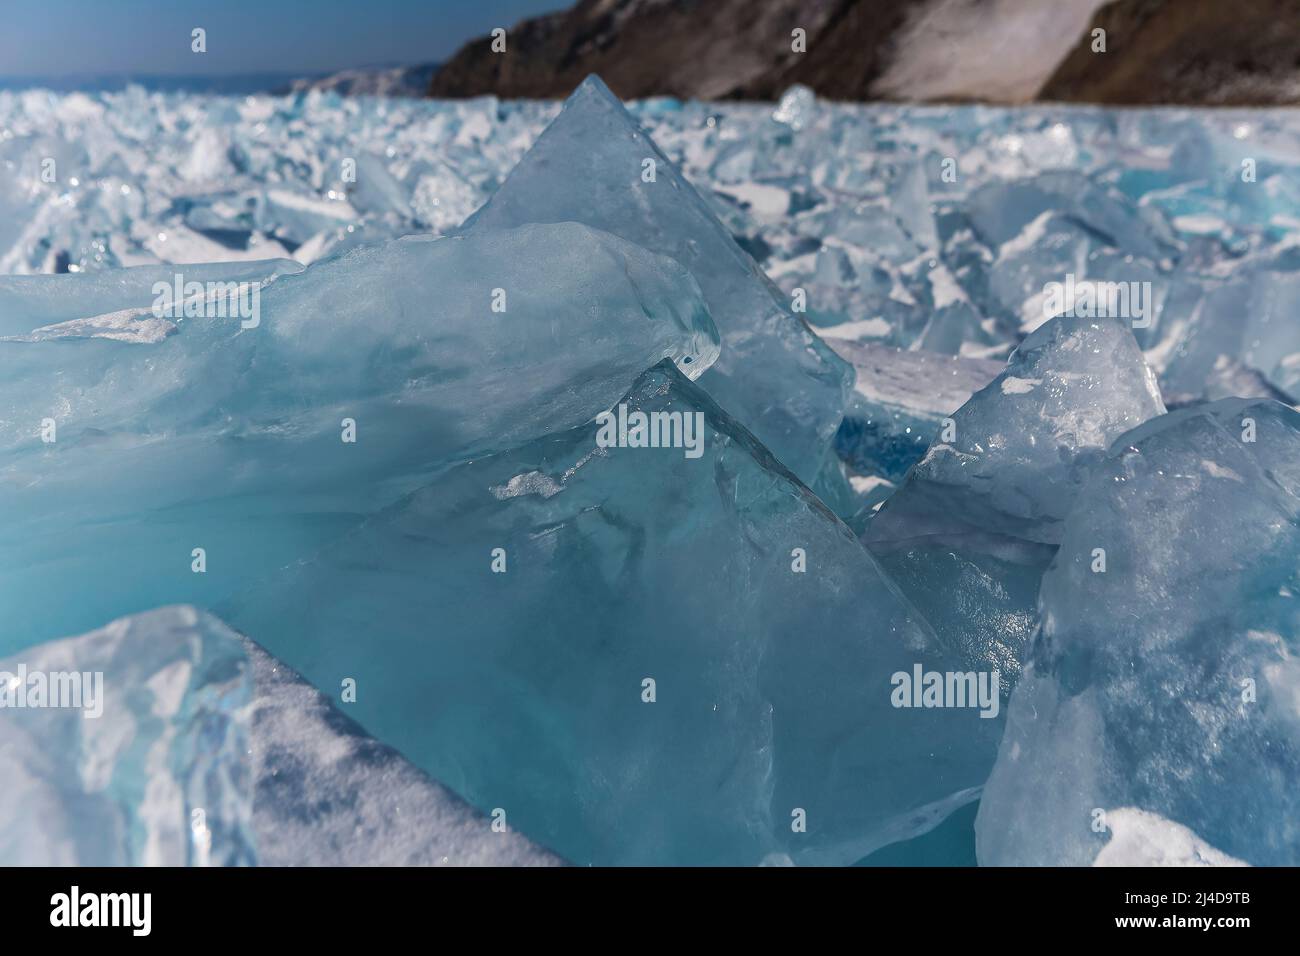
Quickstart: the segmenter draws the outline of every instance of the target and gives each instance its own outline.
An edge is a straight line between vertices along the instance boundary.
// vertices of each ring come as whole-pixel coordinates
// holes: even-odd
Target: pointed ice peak
[[[566,108],[582,100],[591,100],[602,102],[623,115],[628,115],[620,99],[611,91],[598,74],[594,73],[588,75],[570,96],[566,102]]]
[[[815,479],[842,418],[853,370],[787,309],[782,295],[719,220],[712,209],[653,142],[600,79],[593,75],[582,83],[490,200],[462,226],[461,234],[533,223],[576,221],[610,233],[681,263],[697,279],[723,342],[719,360],[700,380],[705,389],[807,484]]]

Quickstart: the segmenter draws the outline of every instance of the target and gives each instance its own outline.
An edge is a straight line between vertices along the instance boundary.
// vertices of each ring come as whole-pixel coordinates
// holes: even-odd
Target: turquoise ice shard
[[[896,541],[868,542],[872,552],[888,575],[922,613],[947,652],[964,667],[996,673],[1005,693],[1019,676],[1023,652],[1035,629],[1038,584],[1053,555],[1053,549],[1045,545],[992,535],[971,533],[960,535],[930,535]],[[995,753],[986,752],[986,773]],[[869,537],[872,525],[867,521],[864,536]]]
[[[453,461],[589,421],[616,402],[643,370],[666,358],[694,376],[717,356],[717,337],[695,280],[676,262],[578,224],[564,222],[436,240],[413,238],[361,249],[277,280],[261,294],[259,319],[251,328],[231,318],[184,318],[160,341],[126,343],[97,337],[0,343],[0,573],[0,652],[92,627],[116,616],[178,601],[210,606],[416,487]],[[82,284],[99,289],[106,280],[88,274],[41,281],[51,297],[83,301]],[[196,547],[220,574],[192,573]],[[30,321],[44,324],[57,310],[47,302]],[[62,600],[69,579],[79,581],[78,601]]]
[[[949,433],[941,432],[898,493],[886,503],[872,523],[872,540],[977,531],[996,533],[1053,545],[1059,538],[1061,521],[1090,464],[1102,456],[1111,441],[1127,430],[1165,411],[1154,375],[1147,366],[1130,330],[1114,319],[1059,316],[1043,324],[1017,347],[1004,371],[952,415]]]
[[[184,606],[163,608],[113,622],[93,632],[36,646],[0,662],[0,841],[0,864],[103,866],[144,865],[227,865],[256,863],[251,824],[252,777],[249,771],[247,713],[251,682],[241,640],[211,616]]]
[[[244,646],[251,668],[253,687],[248,749],[254,783],[252,827],[256,840],[259,865],[270,866],[478,866],[555,866],[564,862],[516,832],[494,828],[492,818],[479,812],[388,747],[368,736],[345,714],[346,704],[337,705],[254,642],[245,638]]]
[[[1178,251],[1174,235],[1163,215],[1156,207],[1135,204],[1119,192],[1086,175],[1071,171],[1053,170],[1022,180],[995,180],[973,191],[969,200],[969,215],[976,231],[993,249],[999,249],[1016,240],[1029,240],[1026,230],[1047,216],[1075,224],[1092,245],[1106,245],[1157,263],[1171,257]]]
[[[1300,302],[1300,274],[1257,267],[1205,289],[1188,321],[1184,336],[1172,350],[1164,377],[1176,390],[1198,394],[1203,383],[1214,377],[1216,364],[1229,358],[1258,369],[1272,385],[1293,398],[1300,396],[1300,325],[1295,318]]]
[[[1060,316],[1049,321],[1023,341],[1003,372],[942,423],[925,457],[911,469],[905,482],[865,527],[864,537],[884,567],[925,616],[949,650],[974,666],[997,669],[1008,689],[1018,675],[1022,651],[1035,626],[1037,583],[1051,560],[1063,518],[1090,468],[1101,458],[1109,442],[1132,427],[1165,411],[1158,389],[1131,332],[1113,319],[1084,319]]]
[[[70,338],[99,336],[124,341],[151,341],[175,332],[176,323],[167,316],[155,317],[153,307],[162,286],[174,289],[177,274],[181,273],[184,282],[211,283],[256,283],[263,289],[282,276],[303,272],[303,265],[291,260],[272,259],[243,262],[142,266],[79,274],[16,276],[0,276],[0,337]],[[129,333],[147,333],[154,318],[164,329],[157,335]]]
[[[1071,275],[1097,280],[1111,256],[1117,256],[1115,278],[1124,281],[1158,275],[1155,267],[1170,268],[1180,249],[1170,227],[1157,206],[1137,204],[1114,189],[1081,172],[1056,170],[1027,178],[989,182],[973,190],[962,216],[988,253],[980,255],[962,229],[948,254],[960,252],[966,270],[962,284],[974,288],[976,301],[985,314],[999,319],[1005,330],[1031,331],[1042,322],[1045,285]]]
[[[1229,857],[1256,865],[1294,865],[1300,862],[1300,793],[1294,784],[1300,771],[1300,663],[1300,414],[1279,402],[1227,399],[1158,417],[1121,437],[1076,498],[1064,528],[1060,550],[1040,589],[1041,628],[1011,702],[1005,735],[976,823],[980,863],[1082,865],[1092,863],[1108,842],[1107,811],[1120,806],[1159,815]]]
[[[300,282],[285,282],[269,293],[265,304],[276,363],[291,380],[285,389],[298,403],[315,396],[353,401],[375,395],[400,396],[400,404],[437,412],[441,426],[422,436],[441,461],[513,443],[587,420],[612,405],[642,370],[666,358],[694,379],[718,357],[718,337],[695,281],[678,263],[606,233],[572,222],[479,231],[470,236],[442,239],[412,236],[322,263]]]
[[[919,349],[905,350],[879,344],[833,339],[829,343],[844,358],[852,363],[856,372],[855,394],[836,437],[836,452],[856,471],[899,481],[923,454],[930,442],[940,432],[942,422],[1003,371],[1002,362],[935,353]]]
[[[575,223],[560,223],[436,240],[417,236],[362,248],[283,279],[240,302],[251,317],[180,317],[170,320],[186,333],[133,351],[98,342],[53,350],[42,343],[0,343],[0,393],[9,409],[0,445],[34,437],[41,418],[56,411],[70,429],[124,430],[157,435],[219,411],[252,429],[312,409],[334,430],[333,405],[343,412],[386,395],[415,415],[437,413],[439,423],[423,436],[432,461],[475,450],[497,438],[507,442],[587,420],[617,399],[641,370],[670,357],[694,378],[717,357],[717,336],[693,278],[677,263]],[[112,310],[152,313],[159,295],[148,280],[171,286],[205,285],[216,276],[241,283],[267,270],[179,266],[130,272],[6,280],[0,287],[4,323],[16,332],[80,317],[102,295]],[[55,364],[63,370],[53,393],[36,379]],[[476,402],[462,400],[467,391],[481,396]]]
[[[320,688],[354,677],[359,693],[349,712],[370,732],[486,812],[501,809],[508,824],[575,863],[756,863],[773,858],[812,863],[851,863],[881,845],[924,831],[973,795],[987,768],[971,755],[996,749],[995,725],[974,707],[915,709],[893,705],[895,674],[949,670],[927,630],[849,531],[739,424],[669,364],[663,363],[643,376],[617,407],[628,428],[591,423],[458,467],[229,608],[231,619]],[[683,441],[640,448],[633,441],[641,414]]]
[[[615,234],[682,263],[698,280],[723,342],[719,360],[701,380],[701,385],[805,483],[813,482],[840,421],[852,381],[852,370],[788,309],[785,298],[721,224],[709,206],[637,124],[597,76],[588,76],[491,199],[461,228],[470,235],[482,229],[532,222],[579,221]]]

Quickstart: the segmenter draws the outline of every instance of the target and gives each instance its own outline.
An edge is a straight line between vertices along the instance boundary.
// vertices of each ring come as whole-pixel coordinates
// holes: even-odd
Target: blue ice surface
[[[571,222],[486,232],[467,239],[412,237],[359,248],[266,285],[256,328],[232,319],[180,318],[157,340],[113,341],[96,334],[7,341],[0,356],[0,393],[12,416],[0,428],[5,464],[0,499],[8,520],[0,537],[5,597],[0,650],[52,638],[171,600],[212,606],[315,548],[457,461],[580,423],[617,400],[645,368],[665,359],[696,376],[718,356],[717,335],[694,279],[675,262]],[[86,311],[84,290],[120,273],[90,273],[36,278],[0,278],[0,284],[70,300],[68,315]],[[141,284],[143,312],[114,327],[122,334],[153,322],[150,289]],[[59,598],[71,581],[81,582],[76,602]],[[566,323],[554,319],[573,302],[579,307]],[[501,290],[504,312],[493,311],[494,290]],[[49,416],[55,431],[42,437],[39,424]]]
[[[1115,846],[1140,829],[1146,858],[1175,857],[1191,837],[1246,863],[1297,862],[1295,828],[1224,819],[1243,793],[1180,768],[1257,761],[1252,820],[1285,819],[1297,778],[1287,662],[1294,653],[1294,403],[1300,391],[1298,117],[1294,111],[852,106],[793,90],[779,105],[652,102],[623,106],[593,77],[565,103],[344,100],[333,94],[230,98],[148,93],[0,92],[0,656],[182,602],[220,614],[336,700],[343,680],[359,682],[350,714],[424,772],[572,862],[736,863],[969,862],[971,808],[985,783],[978,824],[982,862],[1092,863],[1105,835],[1045,832],[1091,800],[1115,819]],[[896,707],[895,676],[921,672],[998,676],[997,715],[957,706]],[[602,414],[617,410],[667,413],[666,447],[600,440]],[[1256,710],[1235,711],[1189,677],[1215,671],[1256,681]],[[1100,283],[1121,314],[1098,314],[1048,291]],[[217,314],[223,284],[257,285],[257,315]],[[1076,747],[1066,736],[1086,723],[1089,745],[1065,788],[1042,789]],[[1254,409],[1259,445],[1222,443],[1241,407]],[[1202,718],[1143,704],[1177,685]],[[1104,580],[1078,564],[1118,534]],[[304,828],[312,860],[343,823]],[[59,828],[56,809],[26,804],[37,834]],[[124,683],[144,683],[149,659],[124,654]],[[118,809],[142,820],[137,776]],[[1180,799],[1160,767],[1196,785]],[[158,308],[166,289],[181,288],[179,311]],[[67,739],[53,720],[37,744]],[[460,859],[502,859],[473,845]],[[1048,729],[1025,715],[1061,712]],[[1146,666],[1118,681],[1133,653]],[[1207,605],[1204,579],[1224,583]]]
[[[675,448],[601,448],[591,424],[466,464],[397,504],[231,607],[228,617],[248,633],[276,634],[266,645],[323,687],[353,676],[366,691],[354,710],[365,725],[479,806],[502,807],[525,829],[574,863],[753,864],[776,860],[848,864],[889,842],[924,831],[979,784],[994,725],[973,710],[934,711],[923,724],[891,705],[888,675],[913,669],[950,670],[925,625],[850,532],[746,431],[667,363],[647,372],[620,403],[635,413],[700,416],[704,455],[694,461]],[[796,810],[815,822],[804,835],[790,829]]]

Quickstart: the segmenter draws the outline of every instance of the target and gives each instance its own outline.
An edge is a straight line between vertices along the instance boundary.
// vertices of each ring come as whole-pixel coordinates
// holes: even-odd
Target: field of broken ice
[[[1169,864],[1300,864],[1300,346],[1300,115],[1288,112],[861,106],[821,104],[799,89],[772,106],[619,102],[591,79],[565,103],[354,101],[316,93],[287,98],[0,92],[0,801],[0,863]]]

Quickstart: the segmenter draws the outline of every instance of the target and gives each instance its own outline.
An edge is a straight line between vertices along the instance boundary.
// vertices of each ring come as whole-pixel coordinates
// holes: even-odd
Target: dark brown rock
[[[1118,0],[1097,11],[1092,25],[1040,92],[1040,99],[1118,104],[1255,105],[1300,104],[1300,0]],[[1092,52],[1091,29],[1105,28],[1107,53]]]
[[[492,53],[490,37],[479,38],[463,47],[434,77],[429,93],[438,98],[493,94],[504,97],[556,98],[566,96],[590,73],[597,73],[621,99],[661,95],[700,99],[749,98],[773,99],[794,82],[805,83],[827,98],[862,99],[881,67],[888,38],[917,0],[581,0],[573,9],[525,21],[509,31],[506,54]],[[806,30],[808,48],[817,50],[816,57],[792,53],[791,34],[796,27]]]
[[[429,94],[438,98],[493,94],[503,97],[563,98],[594,72],[622,99],[667,95],[685,99],[774,99],[795,82],[811,87],[821,98],[1025,102],[1033,99],[1127,104],[1271,104],[1300,102],[1300,0],[1117,0],[1099,8],[1100,0],[581,0],[571,9],[525,21],[509,29],[506,54],[492,53],[490,36],[469,42],[433,76]],[[1092,53],[1092,28],[1106,29],[1107,53]],[[791,30],[806,30],[806,54],[791,50]]]

